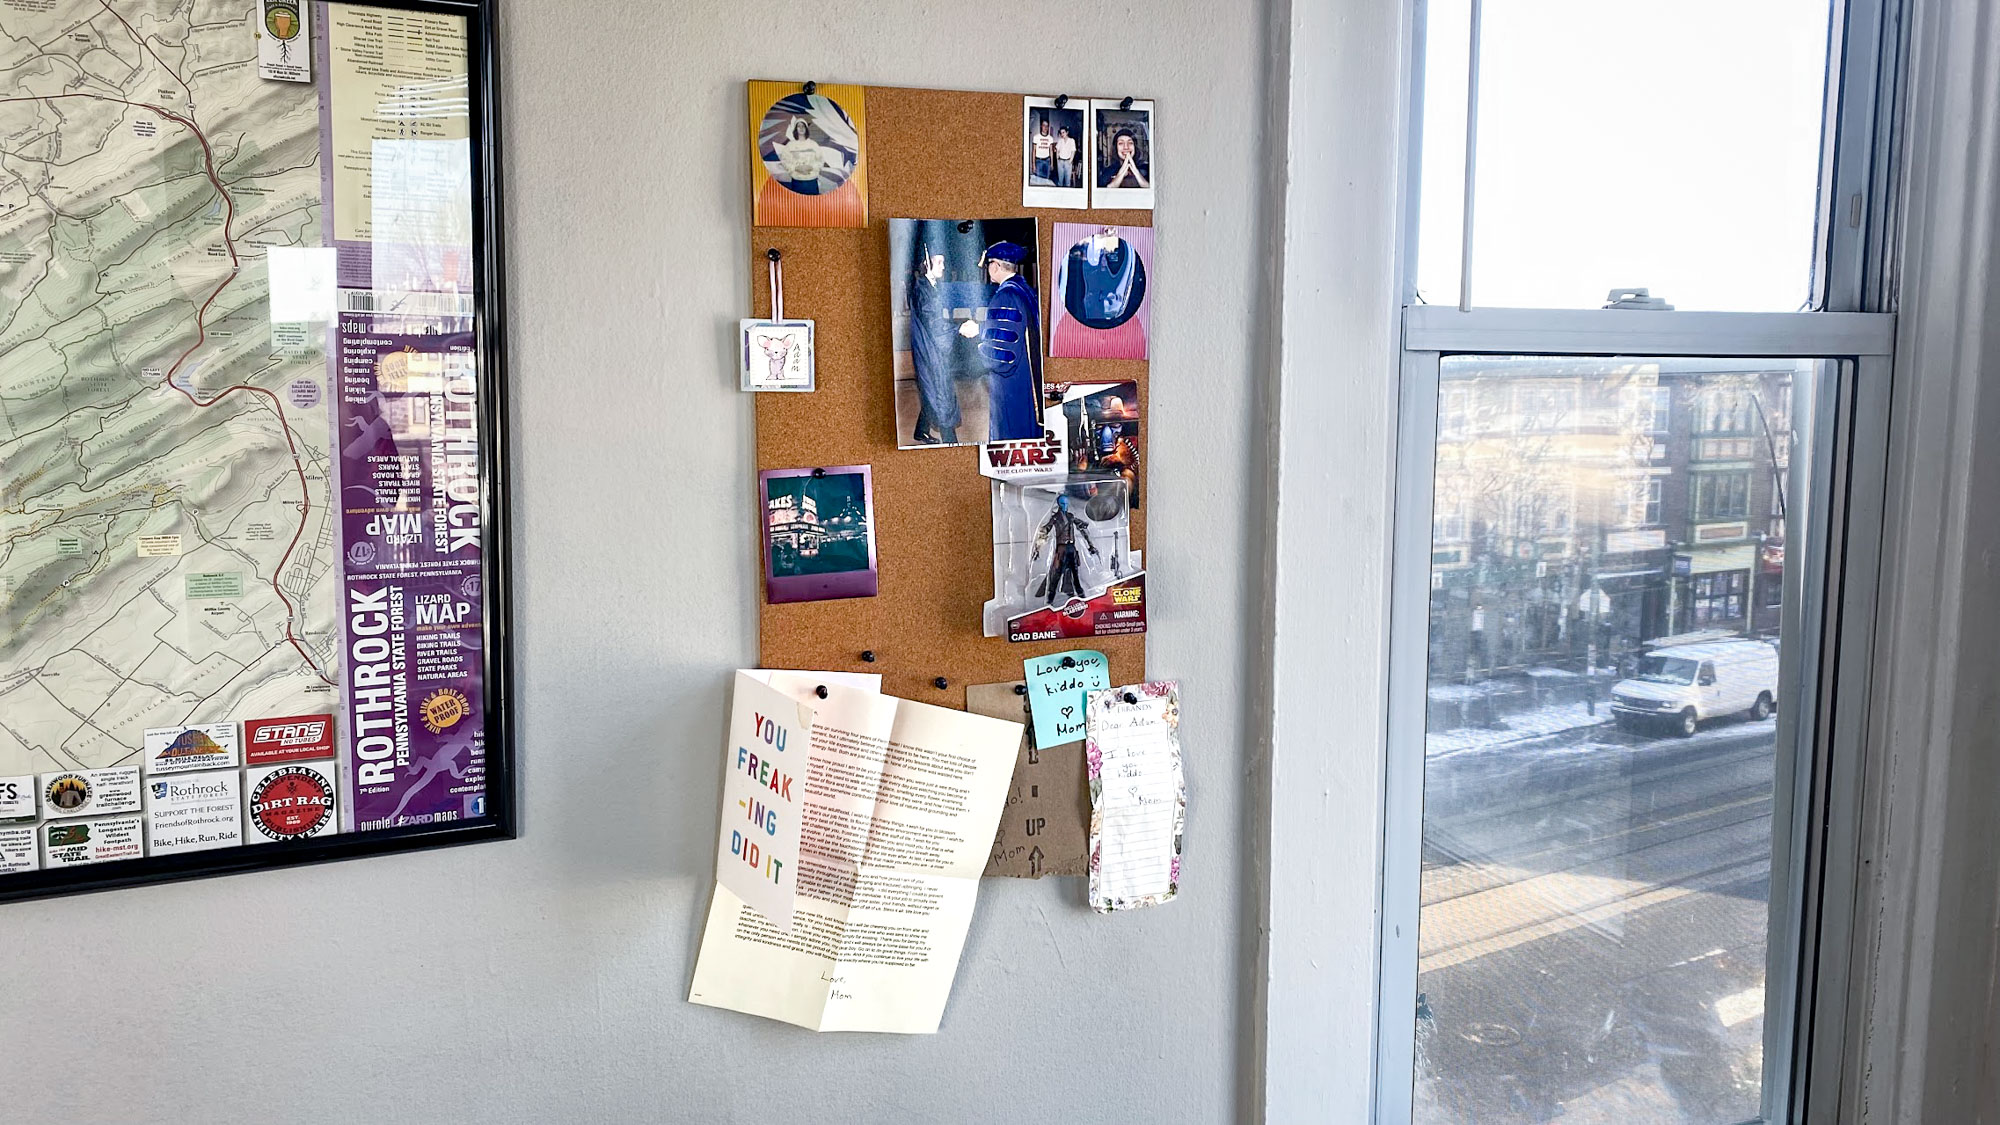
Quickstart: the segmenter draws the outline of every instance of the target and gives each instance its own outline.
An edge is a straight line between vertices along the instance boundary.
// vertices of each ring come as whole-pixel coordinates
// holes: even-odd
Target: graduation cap
[[[1025,259],[1027,252],[1023,246],[1013,242],[1003,240],[988,247],[982,259],[982,265],[987,261],[1001,261],[1019,267]]]

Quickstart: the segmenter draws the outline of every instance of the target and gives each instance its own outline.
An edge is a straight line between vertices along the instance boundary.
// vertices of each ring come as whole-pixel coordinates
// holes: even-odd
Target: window
[[[1696,434],[1706,436],[1751,434],[1751,393],[1739,385],[1706,387],[1702,392]]]
[[[1596,308],[1619,286],[1643,286],[1681,309],[1792,311],[1811,304],[1829,19],[1826,0],[1775,0],[1749,5],[1720,0],[1641,5],[1585,0],[1497,0],[1482,7],[1473,185],[1476,217],[1468,275],[1481,307]],[[1415,281],[1425,303],[1450,304],[1459,300],[1466,158],[1470,0],[1431,0],[1425,41],[1420,219]]]
[[[1749,472],[1730,472],[1726,473],[1698,473],[1693,476],[1694,498],[1693,519],[1698,522],[1743,519],[1748,512]]]
[[[1651,527],[1659,525],[1661,521],[1664,490],[1664,481],[1656,477],[1650,477],[1634,483],[1631,522],[1635,527]]]
[[[1393,598],[1377,1100],[1380,1121],[1429,1125],[1615,1120],[1622,1125],[1735,1125],[1800,1118],[1807,1060],[1840,1056],[1799,1022],[1793,998],[1838,991],[1815,975],[1806,872],[1788,861],[1828,829],[1803,813],[1825,766],[1808,750],[1833,729],[1818,681],[1780,683],[1798,668],[1839,665],[1828,622],[1862,610],[1841,582],[1842,537],[1872,534],[1848,503],[1853,453],[1882,428],[1889,352],[1895,324],[1860,254],[1887,203],[1868,173],[1879,61],[1839,29],[1884,18],[1875,0],[1615,5],[1582,0],[1432,0],[1420,6],[1419,161],[1406,241],[1401,465]],[[1477,442],[1462,438],[1473,403],[1484,404]]]
[[[1440,543],[1455,543],[1463,541],[1466,537],[1466,524],[1462,510],[1441,510],[1433,518],[1433,541]]]
[[[1577,390],[1574,384],[1567,381],[1555,383],[1538,380],[1513,388],[1512,398],[1518,426],[1524,432],[1540,432],[1572,427],[1576,424]]]
[[[1744,597],[1748,587],[1747,571],[1734,571],[1725,573],[1704,575],[1695,578],[1693,583],[1692,624],[1697,628],[1711,627],[1738,621],[1743,617]]]
[[[1439,424],[1440,434],[1455,437],[1464,436],[1468,430],[1470,398],[1465,391],[1452,391],[1442,400]]]

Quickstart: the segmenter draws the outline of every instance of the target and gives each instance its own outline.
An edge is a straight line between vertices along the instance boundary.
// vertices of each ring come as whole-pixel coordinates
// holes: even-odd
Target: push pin
[[[934,686],[938,689],[942,690],[948,688],[949,682],[947,678],[943,676],[938,676],[933,681]]]
[[[958,225],[958,229],[960,233],[970,233],[972,226],[972,220],[962,220]]]
[[[812,470],[811,476],[816,479],[823,479],[826,475],[826,470],[822,467],[817,467]]]
[[[1013,686],[1013,694],[1025,696],[1028,690],[1026,684],[1022,683],[1018,683]]]
[[[1137,698],[1135,694],[1129,691],[1122,694],[1122,701],[1129,705],[1137,703]]]
[[[781,252],[777,247],[772,247],[767,250],[766,254],[767,260],[774,263],[781,260]]]
[[[1077,665],[1074,658],[1070,656],[1064,656],[1060,663],[1060,667],[1067,669],[1073,668]]]
[[[1134,102],[1134,98],[1130,96],[1125,96],[1120,103],[1121,110],[1130,110]]]
[[[1068,94],[1060,94],[1054,100],[1054,108],[1061,109],[1065,107],[1069,99]]]
[[[821,699],[827,699],[829,694],[828,689],[825,685],[818,685],[815,690],[816,696]]]
[[[865,650],[859,654],[860,658],[863,662],[872,663],[876,661],[876,653],[872,650]]]
[[[809,96],[816,93],[817,85],[815,81],[806,81],[803,88],[805,94]]]

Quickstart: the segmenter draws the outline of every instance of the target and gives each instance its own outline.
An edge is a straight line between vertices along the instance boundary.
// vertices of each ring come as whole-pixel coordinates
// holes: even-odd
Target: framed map
[[[477,2],[368,5],[277,0],[0,0],[0,900],[514,835],[510,724],[496,113],[489,7]]]

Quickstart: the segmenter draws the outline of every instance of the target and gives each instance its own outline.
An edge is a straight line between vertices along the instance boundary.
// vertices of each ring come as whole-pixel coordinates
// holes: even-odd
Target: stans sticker
[[[329,758],[334,754],[333,716],[329,714],[247,720],[244,724],[243,752],[245,765],[251,766]]]

